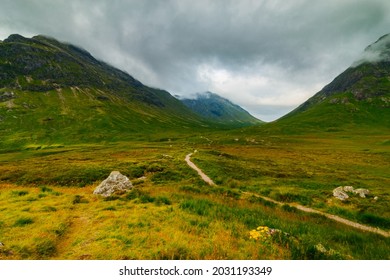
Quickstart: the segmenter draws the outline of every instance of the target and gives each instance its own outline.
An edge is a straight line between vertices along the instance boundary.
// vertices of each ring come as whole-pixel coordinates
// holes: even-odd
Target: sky
[[[262,120],[269,121],[277,119],[295,108],[312,96],[361,57],[364,49],[384,34],[390,33],[390,1],[386,0],[283,0],[242,0],[238,1],[222,0],[205,1],[201,0],[125,0],[0,0],[0,41],[15,33],[30,37],[41,34],[84,48],[97,58],[125,71],[146,85],[167,90],[172,94],[187,97],[199,92],[211,91],[231,100]]]

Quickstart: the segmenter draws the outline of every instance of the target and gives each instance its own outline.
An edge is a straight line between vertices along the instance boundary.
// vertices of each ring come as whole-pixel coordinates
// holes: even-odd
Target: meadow
[[[319,215],[302,212],[286,203],[297,203],[388,231],[390,227],[390,200],[388,190],[390,175],[388,171],[390,159],[389,136],[327,133],[311,135],[266,135],[243,129],[213,133],[176,134],[171,137],[96,144],[67,145],[63,144],[27,145],[18,150],[4,151],[0,154],[0,240],[4,245],[0,250],[0,259],[390,259],[390,243],[388,238],[346,226]],[[130,178],[135,188],[126,194],[104,198],[92,194],[94,188],[115,169]],[[331,193],[334,188],[347,185],[371,191],[365,199],[354,195],[347,201],[336,200]],[[218,185],[209,187],[184,161],[185,155],[195,150],[199,151],[192,156],[192,161],[206,173]],[[262,199],[255,195],[265,196],[287,204],[281,206]],[[265,227],[274,231],[272,235],[266,233]]]

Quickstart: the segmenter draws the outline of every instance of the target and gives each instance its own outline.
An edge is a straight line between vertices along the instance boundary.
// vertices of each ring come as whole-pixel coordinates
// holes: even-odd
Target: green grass
[[[34,222],[35,221],[31,218],[19,218],[14,224],[15,227],[23,227],[27,225],[33,224]]]
[[[389,239],[345,226],[317,215],[306,214],[288,205],[280,206],[255,196],[259,194],[286,203],[298,203],[359,222],[388,230],[389,213],[388,174],[385,167],[389,159],[388,147],[382,144],[389,136],[364,137],[353,135],[347,137],[340,135],[273,137],[240,134],[243,140],[235,141],[235,131],[204,135],[213,141],[212,146],[203,137],[190,135],[147,142],[143,141],[118,142],[105,145],[93,144],[71,145],[47,149],[26,149],[0,154],[1,165],[0,211],[1,216],[0,241],[11,246],[0,257],[8,259],[388,259],[390,250]],[[103,198],[93,196],[93,189],[113,170],[119,170],[133,181],[135,188],[126,194]],[[351,185],[371,190],[367,198],[352,197],[345,203],[332,197],[332,190],[339,185]],[[259,226],[267,226],[288,234],[274,236],[267,244],[249,239],[249,232]],[[185,164],[184,156],[195,149],[199,151],[192,156],[193,161],[219,185],[212,187],[201,181],[197,173]],[[48,242],[40,244],[37,240],[43,236]],[[32,223],[16,222],[28,217]],[[21,228],[29,229],[30,235],[20,232]]]
[[[32,40],[14,35],[10,40],[0,43],[0,63],[5,67],[0,91],[0,239],[7,247],[0,249],[0,259],[390,259],[389,239],[342,225],[318,215],[303,213],[290,205],[299,204],[386,230],[390,228],[389,161],[390,117],[388,107],[390,81],[387,77],[366,65],[356,69],[366,76],[344,92],[320,93],[303,106],[277,121],[265,125],[234,129],[228,125],[209,122],[193,114],[165,91],[147,87],[120,71],[95,60],[83,50],[40,36]],[[126,194],[103,198],[93,195],[93,189],[114,170],[119,171],[130,178],[135,188]],[[331,193],[335,187],[348,185],[367,189],[371,192],[365,199],[353,195],[346,201],[337,200]],[[217,185],[212,187],[201,180],[196,172],[184,164],[185,155],[195,150],[192,159]],[[250,239],[249,232],[260,225],[275,229],[277,233],[263,242]],[[57,65],[50,71],[30,61],[39,61],[44,65]],[[281,202],[282,206],[259,197],[268,197]],[[336,83],[348,81],[349,75],[339,78]],[[21,55],[27,45],[30,52]],[[26,66],[34,70],[25,72]]]

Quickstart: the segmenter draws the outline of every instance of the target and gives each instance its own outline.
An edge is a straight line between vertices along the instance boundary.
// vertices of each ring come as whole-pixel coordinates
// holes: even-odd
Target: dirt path
[[[365,231],[372,232],[381,235],[385,237],[390,237],[390,233],[387,231],[357,223],[340,217],[338,216],[319,211],[296,203],[285,203],[271,199],[271,198],[252,193],[243,192],[243,194],[256,196],[279,205],[283,205],[286,204],[292,207],[294,207],[301,211],[309,213],[313,213],[321,215],[327,218],[346,225],[352,227]],[[193,153],[189,153],[185,159],[188,165],[195,170],[196,170],[202,179],[211,186],[215,186],[215,183],[199,168],[191,161],[191,157]]]
[[[352,227],[365,231],[372,232],[381,235],[385,237],[390,237],[390,233],[387,231],[365,225],[355,222],[346,219],[335,215],[330,214],[317,210],[307,207],[294,203],[284,203],[274,200],[270,198],[251,193],[246,192],[243,194],[252,195],[274,203],[279,205],[283,205],[285,204],[298,209],[305,212],[310,213],[315,213],[326,217],[327,218]]]
[[[193,153],[189,153],[191,154],[186,155],[185,160],[189,166],[193,169],[197,171],[197,172],[205,182],[212,186],[216,185],[215,184],[207,175],[192,162],[190,158],[191,157]]]
[[[304,212],[318,214],[324,216],[329,219],[331,219],[335,221],[364,231],[375,233],[381,235],[385,237],[390,237],[390,233],[387,231],[365,225],[355,222],[346,219],[335,215],[330,214],[317,210],[307,207],[294,203],[283,203],[272,199],[267,197],[261,196],[257,194],[245,192],[243,194],[255,196],[274,203],[278,205],[288,205],[296,208]],[[190,159],[193,153],[189,153],[185,158],[185,160],[189,166],[198,172],[198,173],[205,182],[212,186],[216,185],[206,174],[193,163]]]

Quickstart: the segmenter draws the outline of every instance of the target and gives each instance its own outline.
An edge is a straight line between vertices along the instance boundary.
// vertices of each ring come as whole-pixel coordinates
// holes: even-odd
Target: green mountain
[[[65,143],[107,141],[149,135],[165,134],[172,130],[192,130],[193,128],[205,126],[204,121],[166,91],[147,87],[128,74],[94,58],[91,54],[81,48],[42,36],[27,38],[17,35],[11,35],[0,44],[0,146],[8,148],[43,144],[48,145]]]
[[[180,99],[184,104],[194,112],[207,119],[224,124],[229,124],[236,127],[247,126],[258,124],[263,122],[257,119],[251,115],[245,110],[239,106],[224,98],[214,93],[208,92],[203,93],[197,93],[193,99],[187,98]]]
[[[390,35],[385,35],[366,48],[361,58],[316,94],[293,111],[268,126],[272,130],[278,130],[290,133],[302,131],[335,131],[367,129],[373,131],[375,130],[389,133],[390,125]]]

